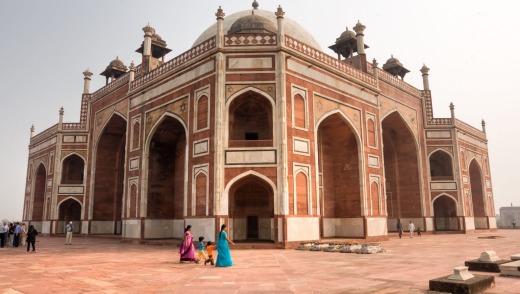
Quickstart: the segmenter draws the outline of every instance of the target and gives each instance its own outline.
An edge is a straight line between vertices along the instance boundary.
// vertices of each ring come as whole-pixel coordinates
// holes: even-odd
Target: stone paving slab
[[[335,253],[271,249],[231,250],[235,266],[228,268],[218,268],[201,264],[179,263],[177,249],[169,246],[141,245],[121,242],[115,239],[74,237],[73,246],[65,246],[62,237],[39,237],[37,243],[38,253],[25,254],[25,248],[0,248],[0,294],[21,293],[194,293],[352,293],[356,294],[373,293],[385,294],[396,293],[427,293],[429,280],[452,273],[453,268],[487,250],[494,250],[500,257],[519,253],[520,231],[505,230],[490,233],[433,235],[424,233],[422,237],[400,239],[392,235],[389,241],[381,242],[386,252],[375,254],[339,254]],[[495,276],[496,287],[484,293],[519,293],[520,277],[503,277],[498,274],[488,273]],[[495,239],[477,238],[490,235],[504,237]]]

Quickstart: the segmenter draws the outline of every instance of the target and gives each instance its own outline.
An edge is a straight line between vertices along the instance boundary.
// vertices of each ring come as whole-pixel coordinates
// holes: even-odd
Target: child
[[[205,265],[209,262],[212,264],[210,265],[214,265],[213,250],[217,249],[216,248],[216,245],[212,245],[214,244],[210,241],[209,242],[208,240],[206,249],[208,254],[208,258],[205,262],[204,265]]]
[[[204,241],[204,237],[200,236],[199,239],[199,245],[197,257],[196,259],[199,260],[205,260],[205,265],[209,257],[206,256],[204,244],[203,239]]]
[[[421,228],[419,227],[417,228],[418,236],[421,237]]]

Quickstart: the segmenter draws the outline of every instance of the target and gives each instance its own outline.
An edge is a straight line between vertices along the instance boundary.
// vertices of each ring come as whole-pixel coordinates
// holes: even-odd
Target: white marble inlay
[[[309,141],[304,139],[294,138],[294,145],[293,143],[294,148],[294,152],[299,153],[309,154],[310,150],[309,149]]]
[[[451,131],[426,131],[426,137],[429,138],[451,138]]]
[[[194,154],[194,156],[208,154],[209,148],[209,143],[207,139],[204,140],[192,143],[194,144],[193,150]]]
[[[379,168],[379,157],[374,155],[368,155],[368,163],[370,167]]]
[[[266,58],[229,58],[228,65],[230,69],[251,69],[249,68],[258,69],[269,69],[273,68],[273,60],[270,56]]]
[[[238,151],[226,151],[226,164],[230,164],[234,165],[241,164],[276,164],[276,154],[275,150],[258,150],[250,151],[240,150]]]
[[[456,182],[431,182],[431,190],[456,190],[457,188]]]
[[[82,186],[59,186],[58,189],[58,194],[83,194],[84,190],[84,187]]]

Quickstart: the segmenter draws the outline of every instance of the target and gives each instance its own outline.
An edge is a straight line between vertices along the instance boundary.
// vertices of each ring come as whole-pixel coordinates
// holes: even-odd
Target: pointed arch
[[[433,198],[432,202],[434,222],[434,227],[436,231],[457,231],[460,229],[459,225],[457,208],[458,206],[458,201],[453,196],[446,193],[441,193]]]
[[[60,184],[83,184],[86,165],[86,161],[84,157],[79,154],[75,152],[73,152],[63,157],[60,164],[61,166],[61,177]]]
[[[468,166],[468,171],[469,175],[471,202],[473,209],[473,214],[475,222],[475,229],[487,229],[489,226],[488,222],[487,217],[486,207],[488,207],[487,202],[484,183],[483,178],[484,180],[482,168],[478,162],[474,157],[470,162]]]
[[[383,145],[384,169],[386,182],[387,204],[386,204],[389,219],[405,218],[417,218],[422,217],[425,209],[425,205],[423,195],[421,171],[420,150],[417,138],[411,127],[398,110],[394,110],[386,114],[381,123],[382,129]]]
[[[45,163],[41,161],[38,164],[35,170],[33,178],[33,186],[31,195],[32,199],[32,207],[30,217],[31,220],[36,221],[43,221],[44,219],[45,206],[47,185],[47,169]]]
[[[183,179],[187,179],[188,153],[188,146],[189,138],[188,127],[182,118],[176,114],[169,112],[164,112],[150,129],[145,140],[142,165],[144,174],[141,185],[141,202],[140,204],[141,210],[138,214],[142,217],[163,218],[171,219],[174,218],[180,218],[188,214],[187,207],[188,207],[187,182]],[[175,193],[176,197],[171,198],[165,197],[165,191],[152,191],[150,186],[153,181],[159,180],[159,176],[166,171],[161,171],[161,168],[165,168],[169,164],[173,164],[176,172],[175,179],[166,185],[166,189],[175,189]],[[176,137],[166,138],[166,145],[153,147],[153,141],[156,136],[161,136],[157,133],[159,129],[166,132],[175,133]],[[162,146],[175,146],[168,155],[166,150],[160,151]],[[170,159],[161,163],[156,160],[158,156],[165,156]],[[165,201],[170,204],[173,210],[165,210],[166,206],[161,205]],[[166,124],[170,124],[174,128],[162,128]],[[151,165],[151,160],[158,164]],[[185,157],[182,159],[174,159],[178,157]],[[175,127],[176,123],[180,128]],[[183,147],[177,144],[185,145]]]
[[[91,189],[89,205],[89,217],[96,225],[90,227],[90,233],[95,234],[120,234],[123,203],[125,168],[126,140],[128,132],[128,123],[124,115],[115,110],[106,121],[95,140],[93,144],[94,150],[92,159],[94,164],[91,171]]]
[[[452,181],[454,180],[453,161],[453,156],[448,152],[438,147],[429,154],[428,159],[430,170],[430,177],[432,181],[440,181],[445,180]]]
[[[226,190],[229,197],[228,204],[229,210],[230,235],[235,240],[265,240],[274,241],[274,192],[271,180],[266,182],[266,177],[261,177],[252,173],[244,173],[239,176],[235,177],[233,183],[229,183]]]
[[[249,86],[237,92],[227,99],[225,106],[226,108],[224,119],[224,141],[227,147],[271,147],[276,145],[276,136],[273,135],[276,133],[275,116],[275,102],[271,96],[265,92],[257,88]]]

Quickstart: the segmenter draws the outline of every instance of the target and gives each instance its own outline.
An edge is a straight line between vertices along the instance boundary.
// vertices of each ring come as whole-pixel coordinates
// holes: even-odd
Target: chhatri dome
[[[274,11],[259,10],[256,0],[253,4],[253,9],[241,11],[224,17],[223,26],[223,30],[225,34],[244,33],[276,33],[277,29],[277,18]],[[288,17],[284,17],[284,33],[318,50],[322,51],[321,47],[311,34],[306,29],[296,22]],[[217,23],[215,23],[204,31],[196,40],[193,45],[193,47],[203,42],[217,34]],[[252,29],[256,27],[256,31]]]

